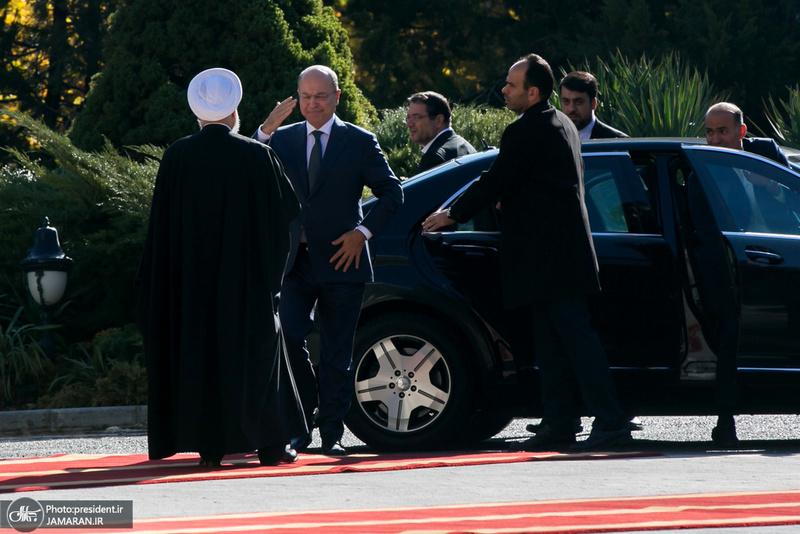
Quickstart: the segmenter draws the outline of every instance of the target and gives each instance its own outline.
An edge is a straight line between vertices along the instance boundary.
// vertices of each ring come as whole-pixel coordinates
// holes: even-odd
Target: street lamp
[[[66,288],[68,273],[74,261],[65,255],[60,246],[57,230],[50,226],[48,217],[44,217],[41,228],[37,229],[34,244],[28,256],[20,262],[20,267],[26,274],[26,281],[29,290],[34,299],[40,307],[40,315],[42,324],[45,328],[42,334],[41,345],[45,353],[50,359],[54,359],[54,344],[47,328],[50,323],[50,309],[62,299]]]

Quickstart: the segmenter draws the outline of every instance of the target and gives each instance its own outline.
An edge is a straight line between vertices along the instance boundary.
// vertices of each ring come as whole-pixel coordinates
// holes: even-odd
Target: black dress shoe
[[[221,462],[223,455],[216,452],[200,451],[200,461],[198,465],[201,467],[215,468],[221,466]]]
[[[296,450],[289,445],[286,445],[284,454],[282,459],[282,463],[295,463],[298,459],[298,454]]]
[[[610,431],[592,432],[589,437],[585,440],[574,444],[569,447],[570,452],[606,451],[610,451],[625,447],[633,442],[629,428],[616,431]]]
[[[331,444],[322,444],[322,453],[327,456],[344,456],[348,454],[345,448],[338,442],[334,442]]]
[[[584,429],[580,418],[575,418],[572,423],[573,425],[573,430],[575,434],[582,433]],[[533,433],[538,433],[542,425],[540,424],[529,424],[525,426],[527,431]]]
[[[272,446],[259,448],[257,452],[260,465],[265,466],[273,466],[279,464],[285,457],[287,450],[286,446],[276,445],[278,446]]]
[[[537,452],[542,451],[557,451],[566,449],[575,442],[575,437],[574,433],[567,431],[558,431],[549,425],[540,425],[536,435],[524,441],[510,444],[510,449],[517,451]]]

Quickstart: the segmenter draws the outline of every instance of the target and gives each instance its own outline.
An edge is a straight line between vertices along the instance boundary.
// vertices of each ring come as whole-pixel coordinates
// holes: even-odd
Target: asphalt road
[[[112,499],[133,500],[135,518],[189,516],[249,512],[394,507],[495,502],[788,489],[800,489],[800,416],[737,416],[737,425],[742,446],[735,451],[715,451],[710,440],[714,417],[642,417],[645,430],[634,433],[636,449],[661,452],[661,456],[597,461],[550,461],[402,471],[286,477],[27,492],[23,495],[34,499],[93,500]],[[62,453],[103,454],[146,453],[146,436],[140,431],[110,429],[105,432],[79,436],[50,436],[0,439],[0,458],[36,457]],[[523,427],[534,420],[517,420],[481,448],[502,449],[511,441],[530,436]],[[756,532],[760,534],[800,532],[800,525],[793,526],[732,529],[697,529],[690,532],[732,534]],[[363,444],[348,432],[343,444],[357,451],[366,450]]]

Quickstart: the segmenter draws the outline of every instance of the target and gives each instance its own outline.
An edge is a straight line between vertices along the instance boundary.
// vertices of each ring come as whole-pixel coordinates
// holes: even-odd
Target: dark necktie
[[[316,184],[319,177],[319,172],[322,156],[322,145],[320,139],[322,133],[320,130],[316,130],[311,133],[315,137],[315,141],[311,151],[308,167],[308,187],[310,193]]]

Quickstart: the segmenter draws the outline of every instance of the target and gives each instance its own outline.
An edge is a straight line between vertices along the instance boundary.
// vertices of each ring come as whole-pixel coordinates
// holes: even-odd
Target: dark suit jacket
[[[507,127],[503,134],[498,155],[492,165],[451,207],[451,216],[457,221],[467,221],[486,205],[499,199],[502,203],[501,232],[501,263],[504,303],[508,309],[538,301],[582,296],[599,291],[597,264],[584,201],[583,166],[580,142],[576,128],[569,118],[545,102],[538,103]]]
[[[787,158],[780,149],[776,142],[772,139],[768,138],[749,138],[745,137],[742,141],[743,147],[744,150],[773,160],[785,166],[789,167],[789,163]]]
[[[301,205],[301,213],[290,225],[291,247],[285,273],[291,270],[296,256],[302,230],[305,230],[314,277],[317,282],[368,282],[373,278],[368,245],[363,248],[358,269],[353,265],[345,272],[338,270],[329,261],[339,247],[331,244],[337,238],[360,225],[365,226],[374,236],[380,233],[402,204],[403,195],[400,183],[391,170],[373,134],[353,124],[344,122],[336,118],[321,162],[320,178],[314,191],[308,191],[306,151],[307,134],[305,121],[281,127],[273,133],[268,142],[280,158]],[[378,200],[365,216],[360,205],[364,186],[369,187]]]
[[[591,139],[620,138],[627,138],[629,136],[623,132],[603,123],[595,118],[595,123],[592,129],[590,136]]]
[[[444,162],[466,154],[477,152],[471,144],[452,130],[448,130],[437,137],[427,151],[422,157],[418,165],[417,172],[421,172],[436,166]]]

